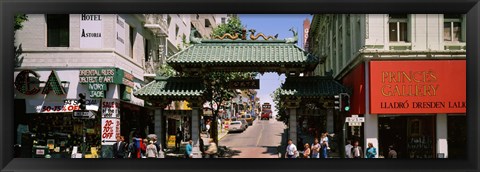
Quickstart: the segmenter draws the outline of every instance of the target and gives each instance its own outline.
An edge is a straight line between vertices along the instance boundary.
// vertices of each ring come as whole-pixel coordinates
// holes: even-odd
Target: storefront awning
[[[151,82],[142,88],[134,92],[134,96],[147,100],[151,101],[156,100],[166,99],[171,100],[182,100],[190,98],[201,97],[204,91],[204,86],[201,78],[191,77],[156,77],[154,81]]]
[[[329,76],[309,76],[307,77],[287,77],[285,83],[281,86],[280,96],[291,96],[303,98],[314,98],[332,96],[337,95],[340,93],[347,93],[347,89],[341,84]]]

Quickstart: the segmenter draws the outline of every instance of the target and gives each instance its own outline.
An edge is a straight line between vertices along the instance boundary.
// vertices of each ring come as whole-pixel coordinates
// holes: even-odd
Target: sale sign
[[[120,104],[120,100],[112,99],[102,99],[102,118],[119,118]]]
[[[373,114],[401,114],[440,113],[466,113],[466,60],[438,60],[434,61],[428,60],[417,60],[415,61],[374,61],[370,62],[370,112]]]
[[[27,107],[27,113],[59,113],[72,112],[75,110],[80,110],[78,101],[74,99],[66,99],[62,102],[41,102],[34,100],[29,101],[30,104],[35,104],[35,112],[30,112]],[[86,110],[98,111],[99,107],[99,100],[90,99],[86,99]]]
[[[114,142],[116,142],[116,136],[119,136],[120,134],[120,121],[119,119],[111,118],[105,118],[103,119],[102,120],[101,137],[102,145],[113,145]]]

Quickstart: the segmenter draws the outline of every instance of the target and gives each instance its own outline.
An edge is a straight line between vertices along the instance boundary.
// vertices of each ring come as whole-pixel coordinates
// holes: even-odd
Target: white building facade
[[[22,59],[14,73],[16,87],[15,94],[15,100],[26,105],[14,113],[20,116],[29,116],[23,119],[32,119],[46,121],[41,127],[38,121],[23,121],[19,118],[16,125],[22,125],[29,124],[29,131],[41,134],[56,132],[68,134],[71,139],[66,141],[55,141],[53,148],[59,148],[58,153],[72,153],[72,146],[79,146],[77,139],[82,134],[75,127],[80,126],[79,119],[72,118],[73,110],[78,110],[78,94],[82,93],[86,94],[87,104],[87,110],[92,110],[96,112],[96,117],[87,123],[87,147],[97,147],[102,146],[102,157],[112,157],[109,146],[116,142],[116,137],[121,135],[130,140],[137,135],[144,138],[146,134],[153,133],[153,122],[150,111],[145,106],[145,102],[133,96],[133,91],[145,85],[144,78],[146,62],[154,58],[158,59],[161,46],[158,30],[149,28],[144,24],[156,24],[149,17],[162,18],[158,16],[124,14],[66,14],[58,15],[30,14],[27,21],[23,23],[24,27],[16,33],[16,45],[22,47]],[[47,119],[57,119],[49,123]],[[87,153],[95,154],[88,149]]]
[[[355,114],[365,118],[365,123],[360,127],[348,127],[348,140],[358,140],[364,148],[368,143],[372,143],[377,149],[377,157],[388,157],[388,146],[393,146],[401,158],[458,158],[466,156],[466,149],[458,146],[466,144],[465,83],[466,17],[462,14],[325,14],[314,15],[309,34],[309,51],[319,57],[321,61],[313,74],[318,75],[331,74],[352,90],[350,102],[351,110],[346,112],[347,116]],[[423,81],[419,72],[423,72]],[[397,103],[401,101],[410,103]],[[447,73],[456,73],[451,75]]]

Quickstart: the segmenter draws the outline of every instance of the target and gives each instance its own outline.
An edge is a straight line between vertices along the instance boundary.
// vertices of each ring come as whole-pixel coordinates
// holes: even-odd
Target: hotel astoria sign
[[[370,62],[370,91],[371,101],[370,105],[372,114],[404,114],[427,113],[466,113],[466,75],[465,60],[439,60],[437,61],[374,61]]]

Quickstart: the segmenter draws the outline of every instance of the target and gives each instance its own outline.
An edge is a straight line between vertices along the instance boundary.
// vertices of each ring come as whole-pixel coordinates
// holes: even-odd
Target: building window
[[[46,14],[47,24],[47,47],[69,47],[69,14],[48,14],[47,16]]]
[[[339,61],[338,65],[339,65],[337,69],[341,69],[343,66],[344,55],[343,44],[343,27],[341,24],[338,28],[338,57]],[[340,16],[340,19],[339,23],[342,23],[342,19]]]
[[[445,14],[444,17],[444,41],[447,41],[458,42],[462,41],[461,36],[462,32],[461,34],[462,27],[461,29],[462,21],[461,15],[449,14]]]
[[[362,33],[363,35],[361,28],[361,15],[359,15],[358,14],[355,28],[355,32],[354,32],[357,43],[356,41],[356,48],[355,46],[356,51],[360,50],[362,47]]]
[[[175,27],[175,37],[178,37],[179,28],[177,24]]]
[[[226,23],[226,18],[224,17],[221,18],[221,23],[224,24]]]
[[[145,54],[145,62],[149,61],[150,59],[150,51],[151,53],[150,48],[150,41],[147,39],[145,39],[145,46],[144,44],[145,48],[144,46]]]
[[[130,47],[130,57],[133,58],[134,45],[135,39],[135,28],[131,26],[129,26],[129,31]]]
[[[405,14],[390,14],[389,17],[389,38],[390,42],[408,42],[408,34],[407,36],[408,30],[408,16]]]
[[[167,24],[170,25],[171,20],[171,16],[169,14],[167,17]]]
[[[209,20],[207,19],[205,19],[205,27],[211,27],[211,24]]]

